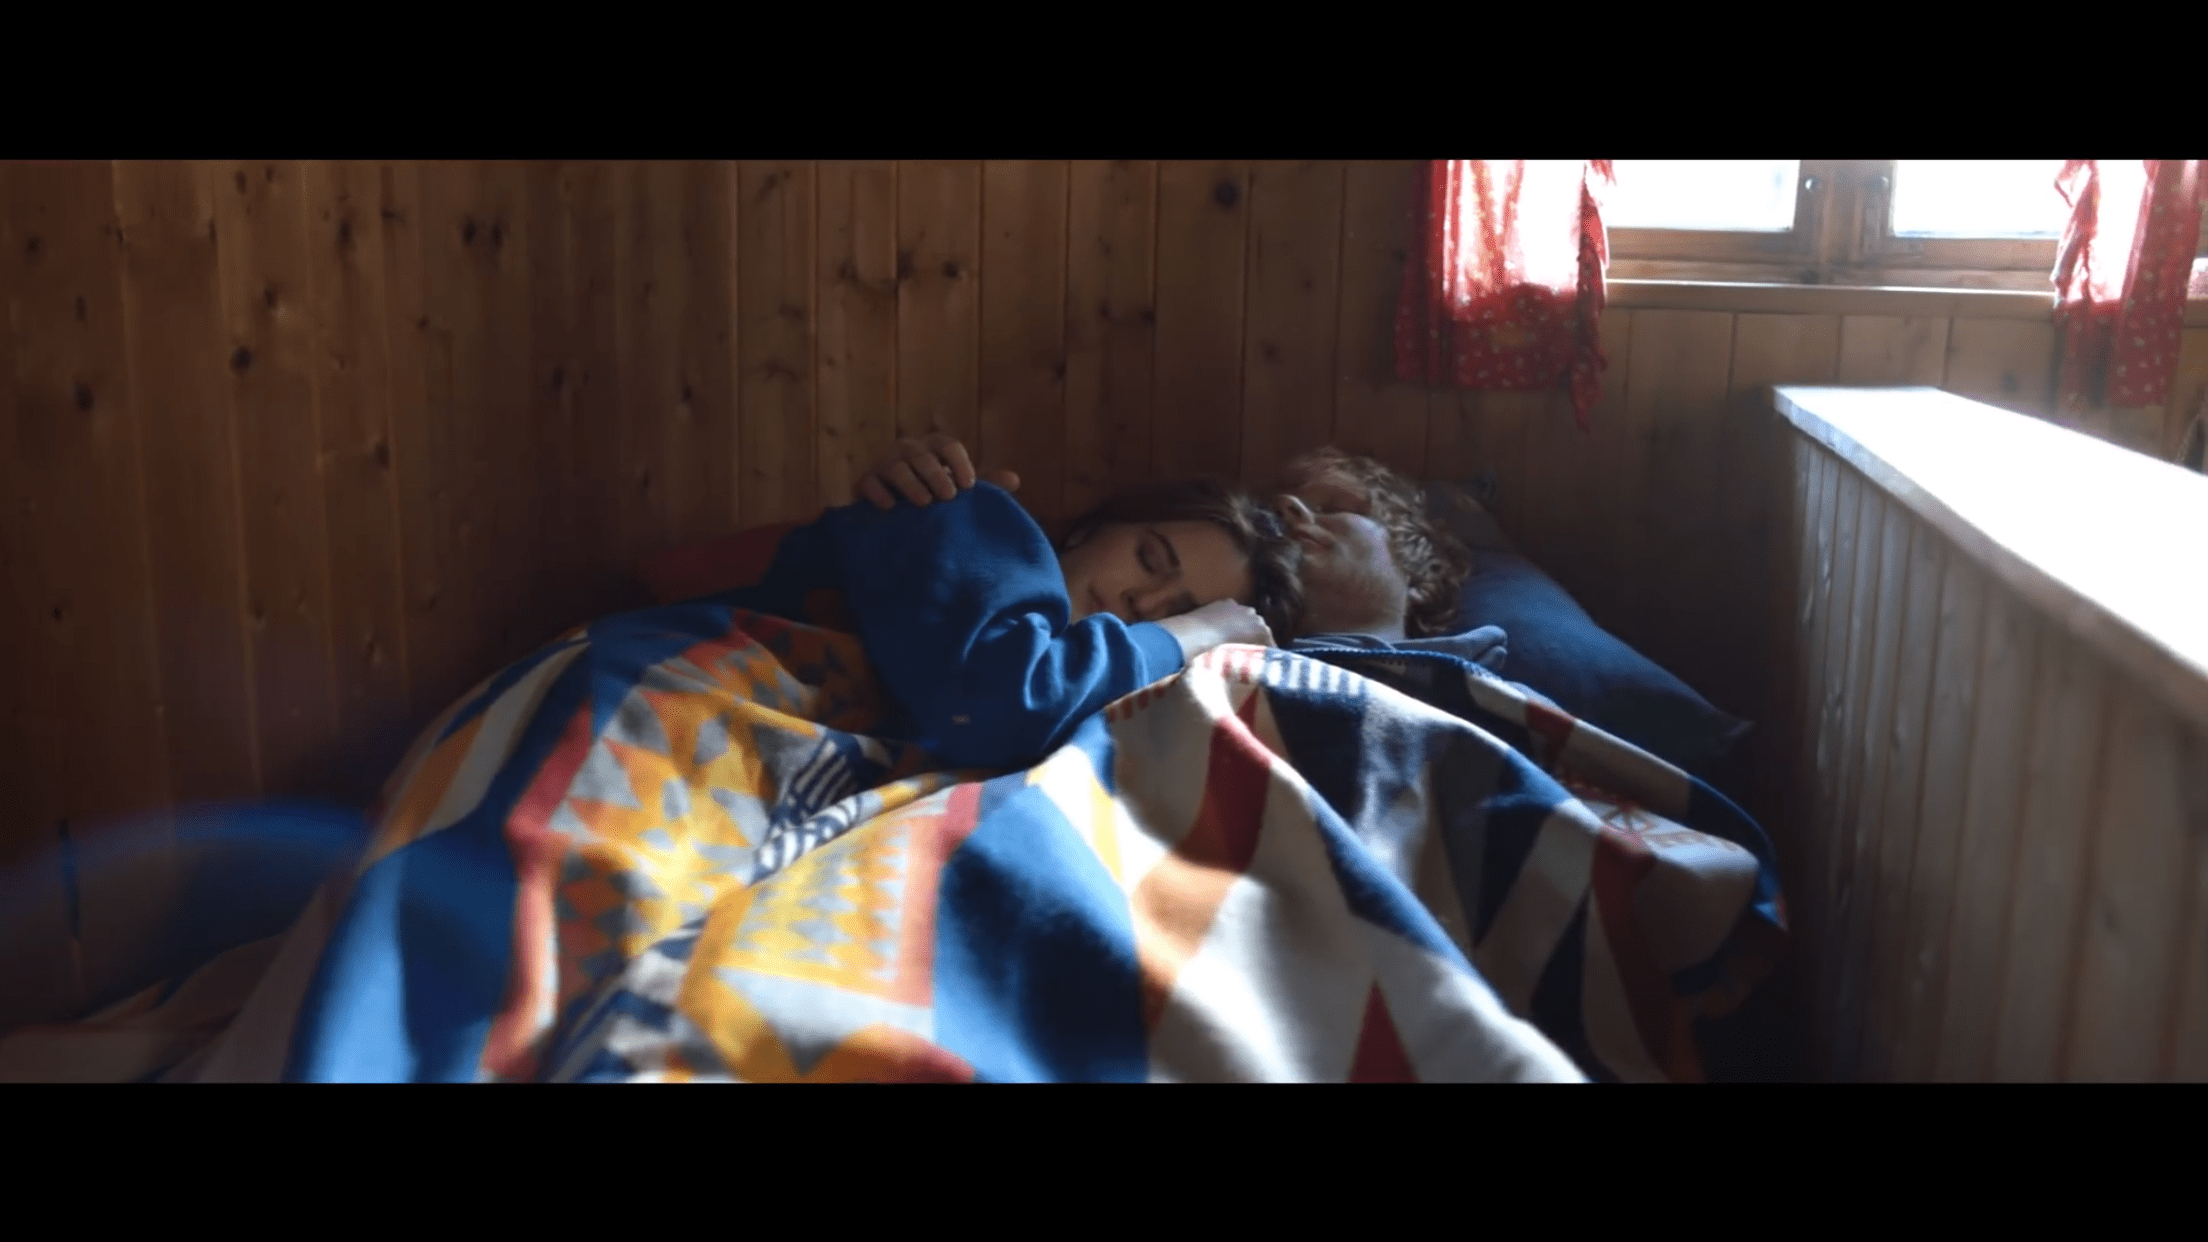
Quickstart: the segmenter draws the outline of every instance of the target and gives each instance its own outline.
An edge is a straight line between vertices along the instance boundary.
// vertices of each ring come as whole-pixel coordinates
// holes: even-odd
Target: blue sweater
[[[762,581],[715,597],[718,602],[795,620],[808,616],[807,597],[819,591],[837,591],[879,679],[904,713],[889,733],[919,745],[948,766],[1011,770],[1031,765],[1065,742],[1079,724],[1108,703],[1182,669],[1180,645],[1163,627],[1098,613],[1074,624],[1056,553],[1041,528],[1009,494],[985,482],[951,500],[920,507],[901,502],[888,512],[862,504],[833,509],[784,536]]]

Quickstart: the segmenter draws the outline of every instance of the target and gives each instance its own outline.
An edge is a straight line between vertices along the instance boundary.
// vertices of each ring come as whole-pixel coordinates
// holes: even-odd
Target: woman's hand
[[[963,446],[949,435],[933,434],[924,439],[900,438],[897,449],[870,469],[857,483],[856,493],[884,511],[894,507],[898,495],[923,508],[934,499],[948,500],[975,485],[976,473]],[[1018,475],[1001,469],[986,476],[986,480],[1009,492],[1018,490]]]
[[[1185,663],[1216,647],[1230,644],[1275,645],[1269,627],[1252,608],[1232,600],[1222,600],[1156,623],[1173,635],[1182,648]]]

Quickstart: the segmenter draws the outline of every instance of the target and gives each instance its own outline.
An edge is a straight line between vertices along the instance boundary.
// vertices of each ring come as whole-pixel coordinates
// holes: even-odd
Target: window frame
[[[2052,291],[2051,277],[2060,239],[1972,239],[1895,236],[1892,225],[1893,160],[1801,160],[1794,226],[1786,232],[1716,231],[1618,227],[1607,229],[1612,278],[1635,280],[1679,280],[1736,283]]]

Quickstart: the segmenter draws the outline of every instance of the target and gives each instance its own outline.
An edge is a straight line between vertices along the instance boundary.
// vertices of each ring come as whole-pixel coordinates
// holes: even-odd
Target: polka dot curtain
[[[1413,233],[1395,327],[1396,366],[1399,378],[1466,390],[1569,390],[1581,429],[1598,395],[1605,361],[1599,339],[1607,249],[1598,191],[1613,181],[1610,161],[1449,161],[1431,161],[1421,167],[1413,202]]]
[[[2068,160],[2056,183],[2072,210],[2054,273],[2057,295],[2056,323],[2062,340],[2057,394],[2061,410],[2071,413],[2095,406],[2152,407],[2164,403],[2177,365],[2184,306],[2195,253],[2202,205],[2201,160],[2147,160],[2144,181],[2103,176],[2104,161]]]

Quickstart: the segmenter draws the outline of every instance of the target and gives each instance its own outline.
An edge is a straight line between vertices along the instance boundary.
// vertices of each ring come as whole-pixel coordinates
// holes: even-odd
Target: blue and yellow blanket
[[[107,1048],[104,1074],[177,1080],[1309,1081],[1692,1080],[1700,1076],[1691,1021],[1733,1006],[1771,968],[1785,925],[1768,846],[1740,812],[1662,761],[1536,704],[1468,664],[1414,653],[1226,648],[1109,707],[1033,768],[1004,774],[940,770],[919,750],[872,736],[887,707],[855,638],[705,602],[630,613],[579,630],[483,684],[426,731],[374,810],[366,854],[323,888],[287,935],[225,954],[185,986],[165,985],[75,1026],[26,1031],[0,1042],[0,1075],[21,1064],[64,1065],[70,1047]],[[194,998],[195,1040],[117,1037],[159,1031],[177,997]],[[223,1012],[206,978],[249,980]]]

